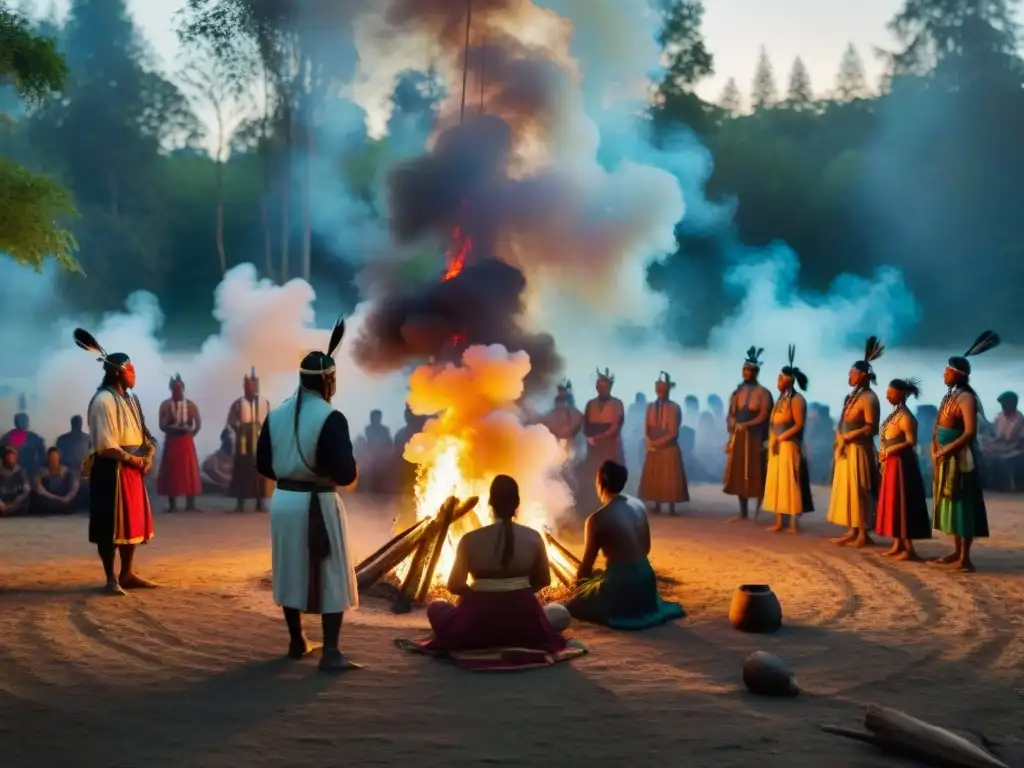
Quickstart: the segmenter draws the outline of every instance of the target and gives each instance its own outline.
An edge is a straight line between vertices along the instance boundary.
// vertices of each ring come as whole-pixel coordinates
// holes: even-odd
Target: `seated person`
[[[1005,392],[997,398],[1002,410],[994,420],[992,437],[984,437],[980,440],[987,471],[987,479],[991,484],[993,491],[1018,492],[1024,490],[1024,416],[1018,409],[1018,395],[1013,392]]]
[[[38,472],[33,490],[32,513],[39,515],[70,514],[74,512],[74,505],[79,489],[79,479],[77,474],[63,465],[61,453],[56,447],[50,447],[46,454],[46,466]]]
[[[231,431],[225,427],[220,436],[221,445],[219,449],[205,458],[201,466],[204,493],[214,493],[227,494],[230,489],[234,465],[234,455],[232,435]]]
[[[18,464],[18,451],[14,446],[9,445],[3,448],[2,462],[0,462],[0,517],[19,515],[27,513],[30,499],[31,485],[25,472]]]
[[[650,528],[644,508],[638,501],[622,495],[628,479],[627,468],[613,461],[605,461],[599,469],[596,480],[598,494],[603,506],[587,518],[585,529],[585,550],[577,576],[576,592],[566,605],[571,616],[576,619],[605,625],[615,629],[640,630],[686,616],[679,603],[664,602],[659,596],[656,578],[648,559],[651,546]],[[603,573],[594,574],[594,565],[599,552],[605,556],[606,568]]]
[[[427,614],[434,636],[423,650],[446,653],[511,647],[554,654],[566,649],[566,641],[559,633],[568,626],[569,617],[560,605],[543,607],[535,594],[550,585],[551,577],[545,544],[537,531],[513,522],[520,503],[518,486],[514,478],[500,474],[491,484],[489,502],[496,522],[466,534],[459,542],[454,563],[447,584],[448,590],[459,598],[458,605],[436,600],[428,606]]]

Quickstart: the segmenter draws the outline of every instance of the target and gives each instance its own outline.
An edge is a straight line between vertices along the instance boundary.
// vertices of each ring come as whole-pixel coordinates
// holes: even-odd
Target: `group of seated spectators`
[[[0,438],[0,516],[68,514],[86,509],[88,505],[88,483],[81,479],[82,466],[90,450],[90,437],[82,428],[82,418],[76,415],[71,421],[71,430],[59,437],[54,445],[47,448],[42,437],[31,431],[28,415],[20,412],[15,418],[15,427]]]

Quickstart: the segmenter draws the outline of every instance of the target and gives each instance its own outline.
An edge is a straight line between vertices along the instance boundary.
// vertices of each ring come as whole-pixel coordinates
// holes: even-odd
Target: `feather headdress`
[[[910,377],[900,379],[895,379],[890,382],[889,386],[909,397],[919,398],[921,393],[921,383],[918,378]]]
[[[303,360],[299,370],[300,375],[320,375],[327,376],[336,372],[336,366],[333,356],[342,343],[346,328],[344,317],[339,317],[331,333],[326,353],[319,351],[310,352]]]
[[[662,370],[657,380],[657,383],[662,383],[667,384],[670,389],[675,388],[676,382],[673,381],[668,373]]]
[[[864,357],[854,363],[852,367],[856,370],[868,375],[869,379],[873,383],[877,381],[877,377],[873,370],[872,362],[880,358],[884,352],[885,346],[877,336],[869,336],[865,342]]]
[[[564,378],[557,386],[557,388],[562,391],[568,393],[572,392],[572,384],[570,379]]]
[[[795,345],[790,344],[788,347],[788,365],[781,368],[781,373],[785,376],[793,378],[796,382],[800,389],[806,391],[809,381],[808,377],[799,368],[795,366]]]
[[[184,388],[184,383],[180,373],[176,373],[169,381],[169,387],[173,387],[174,384],[177,383],[181,384]]]
[[[606,366],[603,373],[599,368],[596,370],[597,376],[597,380],[605,380],[609,382],[609,384],[614,384],[615,377]]]
[[[97,360],[102,363],[107,367],[114,369],[120,369],[130,361],[127,355],[122,353],[116,353],[108,354],[91,333],[81,328],[76,328],[73,332],[73,337],[77,346],[88,352],[98,355]]]
[[[764,348],[759,348],[755,346],[750,346],[746,353],[746,357],[744,361],[744,367],[760,369],[761,365],[761,356],[764,352]]]
[[[968,358],[982,354],[996,347],[1001,343],[1001,339],[997,333],[990,330],[986,330],[981,334],[962,356],[956,356],[949,358],[948,363],[949,367],[965,375],[970,375],[971,368]]]

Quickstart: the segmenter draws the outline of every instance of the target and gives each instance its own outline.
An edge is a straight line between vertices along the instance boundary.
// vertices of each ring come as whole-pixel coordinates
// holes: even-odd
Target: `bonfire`
[[[522,426],[517,401],[522,393],[522,381],[529,369],[529,358],[523,353],[510,353],[502,347],[466,347],[466,334],[460,329],[451,340],[460,357],[460,365],[432,363],[416,368],[410,379],[410,408],[433,414],[422,433],[415,436],[406,448],[405,458],[418,466],[415,494],[416,521],[356,567],[361,590],[380,584],[387,585],[396,611],[407,611],[433,596],[445,596],[444,587],[453,565],[458,541],[467,533],[490,522],[486,499],[498,466],[513,467],[521,438],[558,446],[544,426]],[[558,598],[572,585],[579,562],[547,529],[549,514],[542,500],[525,498],[517,521],[541,532],[546,541],[554,583],[560,586],[545,597]],[[444,281],[456,279],[465,267],[472,248],[472,240],[456,226],[448,253]],[[551,467],[559,462],[548,459],[541,462]]]

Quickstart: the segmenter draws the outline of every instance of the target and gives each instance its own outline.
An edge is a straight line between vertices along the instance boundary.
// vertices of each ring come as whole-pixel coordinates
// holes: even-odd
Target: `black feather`
[[[747,360],[753,361],[757,359],[758,353],[756,346],[751,346],[747,351]]]
[[[108,355],[92,334],[81,328],[76,328],[73,333],[75,343],[84,350],[98,354],[102,357],[106,357]]]
[[[788,348],[788,354],[789,366],[792,367],[794,363],[795,359],[795,345],[790,344]]]
[[[881,357],[885,349],[885,348],[877,336],[870,336],[867,340],[865,346],[865,352],[864,361],[869,363]]]
[[[760,360],[761,357],[764,351],[764,348],[758,348],[756,354],[756,359]]]
[[[327,350],[327,357],[333,357],[335,352],[340,345],[343,339],[346,330],[344,317],[339,317],[332,332]]]
[[[982,333],[965,353],[964,356],[969,357],[978,355],[988,351],[998,346],[1001,342],[999,335],[995,331],[987,330]]]

